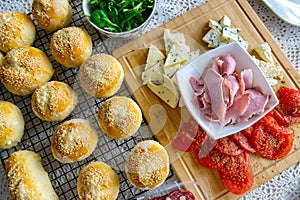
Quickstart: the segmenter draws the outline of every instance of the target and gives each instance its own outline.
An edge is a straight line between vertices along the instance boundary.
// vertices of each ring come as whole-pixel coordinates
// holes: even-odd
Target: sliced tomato
[[[273,160],[281,158],[288,154],[292,148],[293,144],[293,136],[292,131],[282,126],[280,126],[274,118],[270,116],[264,116],[260,121],[255,124],[252,137],[254,148],[260,156]]]
[[[240,173],[236,173],[230,176],[220,171],[220,176],[223,183],[224,187],[232,193],[238,195],[239,195],[243,194],[247,192],[252,188],[254,180],[254,177],[252,171],[250,167],[248,167],[244,172]]]
[[[188,123],[184,123],[180,129],[179,132],[176,137],[172,142],[172,146],[176,149],[183,152],[190,152],[194,151],[199,148],[200,148],[207,136],[206,132],[199,126],[193,118],[191,118]]]
[[[175,190],[171,192],[168,196],[171,200],[183,200],[181,199],[190,200],[195,200],[195,196],[189,191],[185,190]]]
[[[286,117],[285,117],[275,109],[272,109],[267,115],[271,116],[277,121],[279,125],[286,126],[290,125],[291,124],[291,120],[290,120]]]
[[[199,148],[196,152],[195,150],[196,161],[201,165],[205,167],[213,169],[217,169],[221,167],[226,161],[227,157],[228,156],[224,154],[219,151],[218,149],[214,148],[207,154],[208,155],[202,156],[201,148],[200,150]]]
[[[179,200],[183,199],[188,200],[195,200],[195,196],[189,191],[181,189],[177,189],[172,191],[168,194],[158,197],[151,198],[150,200],[166,200],[168,198],[171,200]]]
[[[238,173],[244,173],[250,166],[250,157],[248,153],[247,152],[243,152],[242,154],[235,156],[228,156],[226,160],[222,166],[220,168],[219,166],[219,171],[223,173],[223,174],[227,174],[229,176],[233,176]]]
[[[281,88],[278,90],[279,100],[279,105],[275,108],[277,108],[279,112],[285,116],[290,116],[298,118],[300,117],[300,91],[290,88]]]
[[[233,156],[241,154],[243,151],[243,149],[238,145],[236,143],[232,138],[228,136],[217,140],[216,148],[222,153],[226,155],[231,155]]]
[[[231,135],[232,139],[246,151],[246,152],[253,153],[255,152],[255,149],[253,147],[252,142],[250,137],[246,135],[243,131],[241,131],[235,134]]]

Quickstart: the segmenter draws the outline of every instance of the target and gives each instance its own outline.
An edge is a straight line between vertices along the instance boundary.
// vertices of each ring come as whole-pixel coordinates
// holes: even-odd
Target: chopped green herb
[[[90,0],[88,4],[91,14],[89,17],[92,22],[97,26],[105,30],[112,32],[121,32],[131,30],[141,25],[150,15],[154,7],[154,0]]]

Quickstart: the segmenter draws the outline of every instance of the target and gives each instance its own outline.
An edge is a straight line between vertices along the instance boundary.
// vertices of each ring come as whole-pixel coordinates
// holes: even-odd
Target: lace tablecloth
[[[248,0],[248,1],[274,37],[280,46],[285,52],[294,65],[300,73],[300,28],[289,24],[280,19],[267,7],[259,0]],[[300,164],[298,163],[270,180],[256,189],[250,192],[240,199],[294,199],[292,200],[300,199]],[[159,0],[158,5],[157,12],[149,26],[146,29],[149,30],[156,27],[161,24],[166,22],[171,19],[178,16],[187,11],[205,2],[204,0],[183,0],[179,1],[167,0]],[[25,0],[1,0],[0,5],[0,12],[5,11],[21,11],[26,13],[30,13],[31,7],[31,1]],[[0,167],[0,199],[9,199],[6,177],[2,165]],[[109,52],[125,43],[127,40],[115,42],[109,41],[105,41],[106,49]]]

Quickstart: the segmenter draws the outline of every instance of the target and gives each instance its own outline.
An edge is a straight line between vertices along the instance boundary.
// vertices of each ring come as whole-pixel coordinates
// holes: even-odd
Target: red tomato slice
[[[219,169],[220,172],[229,176],[233,176],[236,174],[244,173],[250,166],[250,157],[248,153],[246,152],[236,156],[228,156],[227,160],[226,161]]]
[[[201,155],[201,149],[197,149],[199,150],[195,151],[196,161],[201,165],[205,167],[213,169],[217,169],[219,168],[226,162],[227,156],[215,148],[213,148],[208,154],[203,157]]]
[[[254,180],[254,177],[252,171],[250,167],[249,167],[242,173],[236,173],[231,176],[229,176],[226,174],[220,171],[220,176],[223,183],[224,187],[232,193],[238,195],[239,195],[243,194],[247,192],[252,188]]]
[[[293,136],[292,131],[283,127],[279,125],[273,117],[269,116],[265,116],[258,122],[254,125],[254,128],[252,137],[254,148],[258,153],[261,156],[269,159],[274,160],[281,158],[288,154],[292,148],[293,144]]]
[[[281,88],[278,90],[279,98],[279,105],[276,107],[280,113],[281,113],[285,116],[290,116],[298,118],[300,117],[300,91],[290,88]]]
[[[252,145],[250,137],[246,135],[242,130],[241,132],[239,132],[235,134],[231,135],[232,139],[239,145],[247,152],[254,153],[255,151],[255,150],[252,146],[254,145]]]
[[[190,152],[194,151],[199,148],[200,148],[207,136],[206,132],[196,123],[196,121],[191,118],[189,122],[188,123],[184,123],[182,127],[180,129],[178,134],[174,140],[172,142],[172,146],[176,149],[183,152]]]
[[[272,109],[267,115],[271,116],[277,121],[279,125],[285,126],[289,126],[287,125],[291,124],[291,121],[287,119],[289,118],[285,117],[275,109]]]
[[[235,143],[235,141],[228,136],[217,140],[216,148],[222,153],[226,154],[224,155],[229,155],[233,156],[241,154],[243,151],[240,146]]]
[[[183,200],[181,199],[190,200],[195,200],[195,196],[189,191],[185,190],[175,190],[171,192],[168,196],[171,200]],[[184,197],[186,198],[183,198]]]

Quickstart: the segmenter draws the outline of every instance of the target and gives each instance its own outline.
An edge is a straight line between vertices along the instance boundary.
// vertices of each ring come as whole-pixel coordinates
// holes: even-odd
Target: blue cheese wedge
[[[160,62],[164,61],[165,57],[165,56],[155,45],[151,44],[149,48],[148,55],[147,54],[147,59],[146,63],[145,70],[147,70],[156,64]]]
[[[163,79],[164,81],[161,85],[157,85],[151,82],[147,83],[147,85],[152,92],[154,93],[161,99],[171,107],[174,108],[176,108],[178,104],[179,98],[179,93],[174,83],[170,78],[165,75],[163,75]]]
[[[267,44],[266,42],[262,44],[257,46],[257,47],[254,48],[254,49],[260,57],[262,59],[266,62],[271,63],[273,63],[273,57],[272,59],[271,49],[268,43]]]
[[[238,38],[237,42],[246,50],[247,50],[249,45],[247,41],[245,40],[240,36],[238,36]]]
[[[277,65],[273,63],[266,62],[258,59],[253,56],[253,59],[255,62],[259,67],[265,76],[267,80],[270,84],[272,86],[276,85],[278,82],[279,79],[280,81],[283,77],[283,72],[282,68]]]

